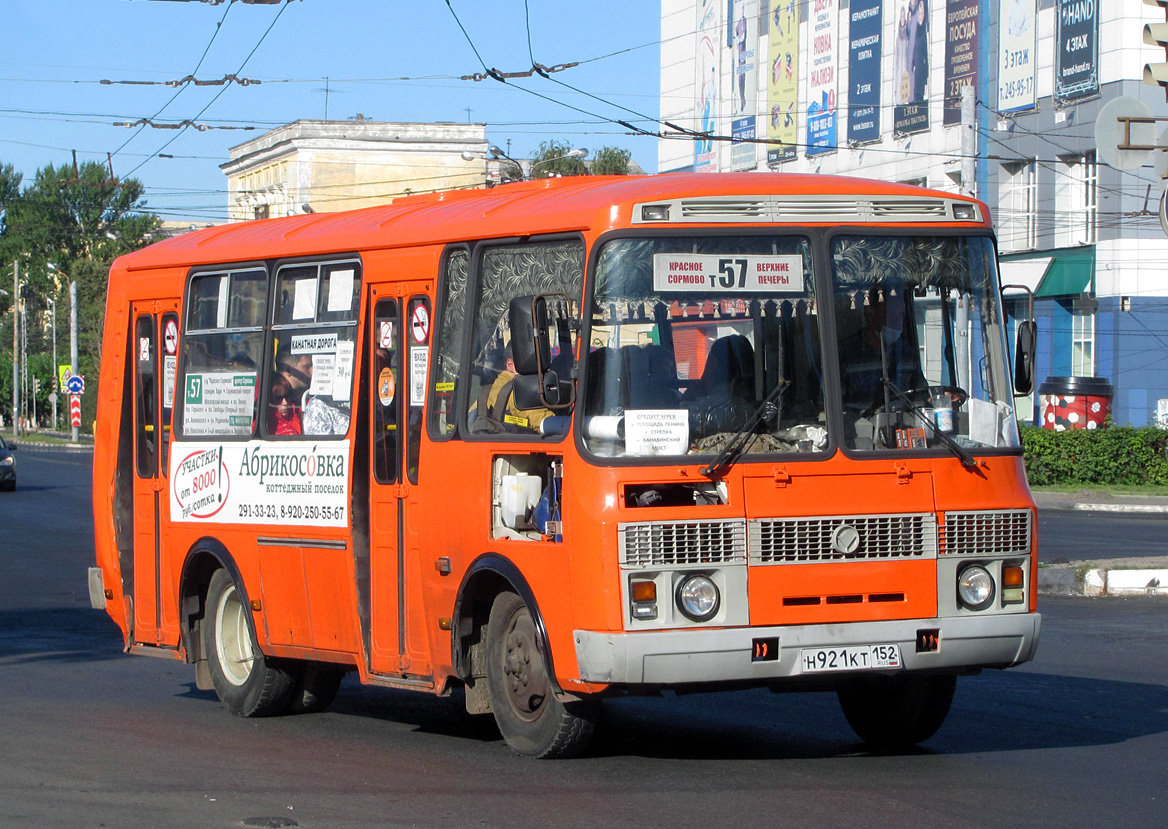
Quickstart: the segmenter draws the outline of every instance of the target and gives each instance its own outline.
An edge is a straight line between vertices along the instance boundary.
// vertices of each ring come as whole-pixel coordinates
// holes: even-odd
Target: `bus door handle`
[[[402,483],[394,485],[393,492],[395,498],[404,499],[407,497],[409,490],[409,485]]]

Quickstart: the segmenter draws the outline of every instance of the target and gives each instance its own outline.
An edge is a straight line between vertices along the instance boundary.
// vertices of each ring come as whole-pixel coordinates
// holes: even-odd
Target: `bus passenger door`
[[[171,583],[163,551],[162,524],[168,518],[169,504],[167,482],[178,341],[178,299],[132,304],[133,335],[132,339],[134,413],[133,434],[134,493],[133,504],[134,567],[133,590],[133,641],[140,644],[157,645],[178,641],[177,609],[171,596],[165,598],[162,585]]]
[[[399,298],[387,295],[387,286],[371,288],[370,323],[366,328],[371,357],[369,363],[371,395],[361,404],[369,406],[371,435],[370,492],[370,568],[370,669],[373,673],[399,675],[407,668],[403,663],[405,626],[404,607],[401,597],[404,584],[401,531],[404,506],[402,477],[404,380],[402,370],[403,336]]]
[[[370,341],[370,399],[365,403],[371,407],[370,564],[370,669],[375,673],[425,678],[430,672],[424,628],[419,620],[422,616],[416,533],[410,532],[410,489],[417,481],[430,329],[430,298],[410,289],[422,287],[397,285],[393,296],[387,296],[387,287],[373,287],[370,305],[372,318],[367,330]]]

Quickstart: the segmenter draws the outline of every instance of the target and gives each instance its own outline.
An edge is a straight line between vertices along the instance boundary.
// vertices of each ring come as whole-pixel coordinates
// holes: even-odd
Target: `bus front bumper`
[[[1039,637],[1042,616],[1036,613],[1011,614],[818,625],[609,633],[578,630],[573,633],[581,680],[597,684],[676,685],[709,682],[764,682],[809,676],[827,680],[840,673],[805,671],[805,656],[822,651],[840,653],[840,649],[893,644],[899,647],[900,666],[874,670],[943,671],[988,667],[1002,668],[1026,662],[1033,657]],[[918,643],[936,633],[936,649],[918,652]],[[858,666],[853,658],[850,668]]]

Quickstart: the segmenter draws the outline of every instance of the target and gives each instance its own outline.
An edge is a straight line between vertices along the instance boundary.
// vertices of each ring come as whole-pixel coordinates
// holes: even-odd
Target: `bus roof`
[[[742,197],[795,198],[806,204],[822,199],[824,205],[850,205],[868,199],[894,199],[906,205],[925,201],[976,202],[968,197],[909,186],[851,177],[782,173],[676,174],[645,176],[608,176],[551,178],[484,189],[444,191],[395,199],[391,204],[338,213],[311,214],[214,226],[167,239],[118,259],[114,269],[135,270],[344,252],[411,245],[439,244],[472,239],[602,229],[629,225],[634,204],[705,199],[731,207],[720,215],[706,211],[706,224],[743,220]],[[802,224],[841,221],[824,213],[796,219]],[[893,210],[881,220],[890,224],[904,219]],[[988,210],[981,204],[979,225],[989,225]],[[687,226],[702,223],[701,217],[689,220]],[[940,214],[935,222],[953,221]]]

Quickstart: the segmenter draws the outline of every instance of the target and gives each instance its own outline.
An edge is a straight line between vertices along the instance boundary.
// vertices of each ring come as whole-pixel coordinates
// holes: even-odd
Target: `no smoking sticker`
[[[178,334],[177,322],[173,320],[169,320],[165,323],[164,330],[164,342],[166,354],[173,355],[177,354]]]
[[[424,305],[418,305],[414,307],[411,316],[411,333],[414,341],[419,344],[425,344],[428,340],[430,324],[430,320],[428,311]]]

